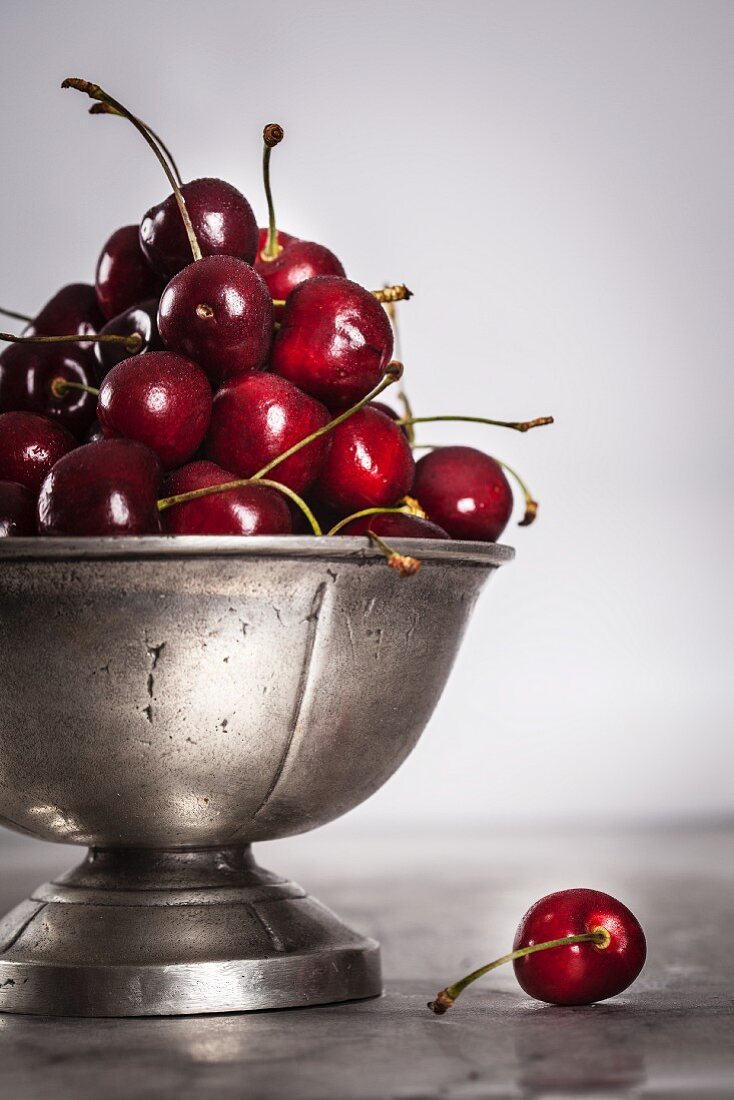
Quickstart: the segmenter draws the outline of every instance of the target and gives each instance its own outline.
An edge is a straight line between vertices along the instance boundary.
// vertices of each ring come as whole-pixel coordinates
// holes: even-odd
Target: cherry
[[[134,440],[109,439],[79,447],[62,457],[51,470],[42,486],[38,503],[39,534],[57,536],[102,536],[159,534],[161,529],[157,500],[161,477],[161,468],[156,455],[144,445]]]
[[[414,484],[411,493],[431,520],[446,530],[451,538],[465,540],[496,541],[506,526],[512,513],[513,501],[512,490],[500,464],[494,459],[475,448],[463,446],[439,447],[423,457],[416,463]]]
[[[326,505],[343,515],[363,509],[391,507],[411,490],[415,468],[410,446],[399,426],[385,414],[367,405],[332,430],[332,445],[316,486],[316,492]]]
[[[36,534],[36,495],[24,485],[11,481],[0,480],[0,537],[23,536],[32,536]]]
[[[272,148],[283,139],[283,130],[278,124],[269,124],[264,130],[263,175],[269,214],[269,229],[259,231],[258,248],[254,266],[264,279],[274,300],[286,301],[294,287],[308,279],[321,275],[345,276],[345,271],[339,259],[328,249],[314,242],[300,240],[289,235],[277,232],[275,214],[270,184],[270,156]],[[283,307],[279,304],[276,308],[276,318],[280,318]]]
[[[250,477],[282,452],[330,421],[330,414],[326,408],[285,379],[271,374],[255,371],[226,382],[215,395],[209,432],[206,444],[206,454],[221,465],[225,464],[239,477]],[[280,464],[274,472],[274,479],[301,493],[312,484],[322,469],[331,444],[331,436],[325,434]]]
[[[95,288],[98,304],[105,318],[111,319],[143,301],[158,296],[166,281],[154,273],[140,247],[138,225],[127,225],[115,231],[104,246],[97,264]]]
[[[97,414],[100,425],[106,437],[132,439],[145,444],[157,454],[164,468],[171,469],[191,458],[201,445],[208,429],[212,405],[211,389],[206,375],[196,363],[172,352],[160,351],[131,357],[114,366],[105,378],[100,388]]]
[[[237,258],[250,264],[255,260],[258,242],[258,227],[249,202],[236,188],[220,179],[202,178],[185,184],[180,189],[186,203],[194,230],[204,256],[224,255]],[[185,229],[182,223],[175,194],[171,194],[164,202],[151,208],[143,217],[140,227],[140,246],[150,265],[161,276],[169,280],[191,262],[190,250]]]
[[[371,532],[381,536],[399,538],[449,539],[449,535],[438,525],[428,520],[412,514],[397,512],[379,512],[371,515],[357,516],[339,524],[329,534],[349,536],[365,535]]]
[[[100,335],[112,334],[122,336],[130,336],[136,332],[141,338],[140,354],[147,352],[162,350],[164,346],[159,334],[157,324],[158,299],[150,299],[127,309],[106,323],[100,331]],[[98,378],[100,382],[114,365],[129,357],[130,353],[122,344],[108,343],[96,343],[95,348]]]
[[[233,489],[201,497],[171,507],[162,512],[163,531],[168,534],[224,535],[286,535],[292,533],[292,520],[287,500],[276,490],[253,483]],[[178,470],[167,479],[164,489],[166,496],[172,496],[214,485],[230,483],[234,480],[233,475],[214,463],[206,461],[196,461]]]
[[[273,332],[273,309],[271,297],[262,278],[243,260],[230,256],[210,256],[190,264],[170,280],[161,297],[158,315],[158,326],[161,337],[168,348],[188,356],[198,362],[214,384],[263,366],[270,350]]]
[[[274,372],[287,378],[332,409],[345,408],[367,394],[381,379],[392,354],[393,336],[389,320],[378,299],[366,289],[349,280],[335,276],[320,276],[299,284],[291,293],[283,311],[281,326],[273,345],[271,364]]]
[[[61,397],[56,397],[52,389],[55,379],[60,378],[89,387],[95,382],[95,360],[92,353],[78,346],[14,344],[0,352],[0,412],[15,411],[29,411],[39,413],[58,421],[78,438],[83,438],[95,418],[96,398],[83,390],[70,389]]]
[[[98,333],[104,323],[104,318],[99,307],[94,287],[88,284],[77,283],[64,286],[49,300],[23,331],[24,336],[84,335]],[[78,345],[85,350],[89,350],[89,344],[85,343]]]
[[[640,924],[628,908],[609,894],[594,889],[567,889],[547,895],[534,904],[523,917],[515,936],[512,953],[495,960],[441,991],[429,1006],[438,1015],[445,1013],[464,989],[475,980],[503,963],[512,961],[517,979],[524,991],[536,999],[558,1005],[586,1005],[615,996],[632,984],[642,970],[646,956],[646,940]]]
[[[29,412],[14,411],[0,414],[0,480],[19,483],[35,494],[39,492],[41,484],[55,463],[78,445],[75,439],[61,424],[46,417]]]

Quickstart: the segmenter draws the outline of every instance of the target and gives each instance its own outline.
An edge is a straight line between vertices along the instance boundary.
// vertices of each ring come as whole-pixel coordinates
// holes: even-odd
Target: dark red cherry
[[[335,276],[320,276],[299,284],[291,293],[283,312],[281,324],[273,346],[271,364],[273,371],[290,380],[333,410],[345,408],[361,399],[380,381],[392,356],[393,334],[389,320],[382,306],[368,290],[349,280]]]
[[[133,439],[143,443],[156,453],[165,469],[171,469],[182,464],[196,452],[205,438],[211,414],[212,394],[207,377],[198,364],[169,350],[136,355],[124,360],[109,371],[100,388],[97,416],[106,438]]]
[[[448,539],[449,535],[438,525],[420,517],[409,514],[385,513],[360,517],[351,521],[335,533],[339,535],[365,535],[369,530],[382,537],[408,538]]]
[[[251,477],[275,457],[329,422],[330,414],[325,407],[283,378],[257,370],[226,382],[215,395],[209,432],[206,444],[206,454],[214,461],[232,470],[240,477]],[[327,433],[275,467],[269,476],[300,494],[315,480],[322,468],[331,445],[331,433]]]
[[[273,299],[286,301],[294,288],[306,280],[319,276],[345,276],[344,268],[338,258],[327,248],[314,242],[289,238],[287,242],[283,243],[284,234],[279,233],[278,238],[282,249],[276,257],[271,260],[264,259],[260,248],[254,266],[265,281]],[[277,306],[275,312],[276,320],[281,318],[284,306]]]
[[[384,413],[366,406],[331,431],[332,444],[315,490],[324,503],[343,516],[369,507],[391,507],[411,490],[415,466],[410,446],[400,428]]]
[[[129,225],[116,230],[105,244],[97,264],[95,288],[98,304],[105,318],[112,319],[141,302],[160,295],[166,280],[154,273],[140,247],[138,225]]]
[[[64,286],[48,301],[34,319],[23,329],[23,335],[68,335],[98,333],[105,321],[98,304],[94,287],[88,284],[77,283]],[[88,351],[92,346],[86,342],[77,346]]]
[[[78,445],[75,439],[60,423],[35,413],[17,411],[0,414],[0,480],[19,483],[37,495],[46,476],[59,459]]]
[[[276,490],[254,484],[213,494],[167,508],[162,513],[163,530],[169,534],[226,535],[283,535],[292,533],[291,514],[285,497]],[[214,485],[219,485],[235,480],[237,476],[212,462],[197,461],[179,469],[168,478],[164,487],[164,496],[171,496]]]
[[[79,439],[83,438],[94,420],[97,401],[95,396],[80,390],[69,389],[62,397],[56,397],[52,390],[54,379],[59,378],[89,386],[96,385],[96,361],[92,352],[75,345],[49,345],[11,344],[0,353],[0,412],[15,411],[31,411],[47,416],[61,423]]]
[[[41,535],[72,536],[150,535],[160,533],[161,525],[157,504],[161,480],[161,467],[156,455],[146,446],[134,440],[108,439],[79,447],[59,460],[48,475],[42,486],[38,503],[38,528]]]
[[[0,480],[0,537],[13,537],[32,536],[36,534],[36,494],[25,486],[16,482]]]
[[[526,993],[539,1000],[560,1005],[590,1004],[617,995],[634,981],[642,969],[646,956],[646,940],[640,924],[628,908],[609,894],[594,889],[567,889],[548,895],[534,904],[522,919],[514,940],[513,951],[535,944],[605,929],[609,936],[606,946],[588,942],[540,951],[515,959],[513,965],[518,982]]]
[[[504,530],[511,516],[513,504],[512,490],[501,466],[491,457],[475,448],[463,446],[449,446],[439,448],[422,457],[416,465],[415,480],[411,492],[431,520],[445,529],[453,539],[484,541],[496,541]]]
[[[154,298],[138,304],[124,311],[118,316],[107,322],[100,333],[127,336],[138,333],[143,340],[138,354],[161,350],[164,346],[159,334],[157,326],[158,298]],[[112,367],[129,357],[129,352],[122,344],[108,343],[96,343],[95,348],[98,378],[101,381]]]
[[[273,333],[273,310],[271,297],[262,278],[244,261],[231,256],[209,256],[186,267],[169,282],[161,297],[158,315],[158,326],[161,337],[168,348],[194,359],[206,372],[213,384],[261,367],[269,354]]]
[[[186,183],[181,189],[203,256],[224,255],[240,258],[250,264],[254,261],[258,242],[258,228],[249,202],[236,188],[222,180],[213,178],[203,178]],[[140,245],[151,267],[162,277],[169,279],[191,263],[191,249],[175,197],[172,193],[160,204],[151,208],[143,217],[140,227]]]
[[[266,246],[269,231],[267,227],[258,229],[258,243],[255,263],[254,266],[257,266],[257,262],[261,257],[261,253]],[[277,230],[277,242],[279,246],[283,248],[288,244],[299,239],[281,230]]]

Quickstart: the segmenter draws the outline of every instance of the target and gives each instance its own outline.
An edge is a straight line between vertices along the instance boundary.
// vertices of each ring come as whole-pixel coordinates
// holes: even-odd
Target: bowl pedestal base
[[[80,867],[41,887],[0,921],[0,1011],[43,1015],[111,1017],[235,1012],[322,1004],[376,996],[381,992],[379,945],[348,928],[331,912],[299,887],[257,866],[248,845],[196,850],[92,849]]]

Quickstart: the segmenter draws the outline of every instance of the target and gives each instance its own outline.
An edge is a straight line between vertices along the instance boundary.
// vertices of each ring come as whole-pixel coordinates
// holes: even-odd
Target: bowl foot
[[[248,846],[184,851],[93,849],[79,868],[41,887],[0,921],[0,1011],[57,1016],[144,1016],[234,1012],[323,1004],[378,995],[381,991],[379,945],[351,931],[330,911],[296,885],[256,866]]]

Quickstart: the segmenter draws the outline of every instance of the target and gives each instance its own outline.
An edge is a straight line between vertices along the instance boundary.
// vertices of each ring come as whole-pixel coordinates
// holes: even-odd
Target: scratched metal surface
[[[734,1094],[734,957],[729,942],[734,893],[733,830],[720,828],[634,831],[615,825],[602,830],[511,832],[507,829],[359,835],[345,821],[313,835],[256,846],[259,861],[296,878],[359,930],[382,940],[387,992],[383,998],[346,1005],[254,1014],[149,1020],[56,1020],[18,1016],[0,1016],[0,1095],[17,1100],[254,1100],[471,1100],[509,1098],[729,1100]],[[523,908],[542,894],[560,886],[584,884],[607,889],[629,903],[646,926],[650,959],[639,981],[623,997],[592,1008],[561,1010],[531,1002],[517,989],[510,969],[493,973],[441,1020],[426,1012],[425,1000],[450,978],[506,949]],[[0,910],[4,910],[78,859],[78,852],[3,833],[0,837]]]

